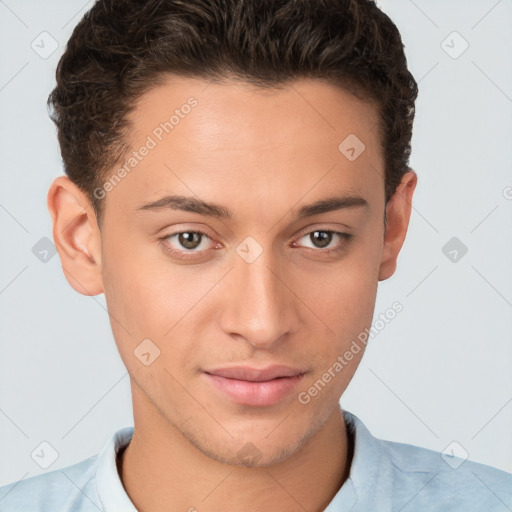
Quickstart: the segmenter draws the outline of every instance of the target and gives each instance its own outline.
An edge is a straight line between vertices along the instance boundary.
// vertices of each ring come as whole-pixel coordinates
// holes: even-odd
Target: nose
[[[291,333],[298,324],[298,316],[296,312],[296,301],[284,274],[273,260],[270,249],[264,251],[255,261],[249,263],[242,258],[235,257],[235,268],[230,272],[224,298],[221,319],[221,326],[224,332],[232,336],[237,336],[257,348],[268,349],[281,340],[284,335]]]

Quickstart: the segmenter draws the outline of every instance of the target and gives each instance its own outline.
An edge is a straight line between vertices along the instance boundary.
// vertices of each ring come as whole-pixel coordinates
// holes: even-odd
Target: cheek
[[[303,284],[303,296],[308,297],[308,301],[320,318],[325,318],[327,324],[337,333],[355,334],[353,330],[363,328],[371,321],[377,291],[380,248],[374,244],[360,242],[348,254],[335,265],[316,270],[314,273],[307,273],[308,277]]]
[[[102,247],[102,265],[105,294],[110,311],[128,324],[135,330],[151,324],[144,323],[145,317],[152,320],[159,319],[164,323],[165,319],[162,315],[163,310],[168,308],[169,302],[176,299],[176,287],[178,283],[172,273],[172,267],[165,265],[156,242],[151,243],[127,232],[111,229],[105,235]]]
[[[127,367],[138,367],[138,363],[133,361],[133,354],[145,339],[151,340],[160,352],[157,364],[169,365],[169,361],[181,361],[197,349],[196,344],[199,337],[196,330],[200,330],[201,308],[201,300],[213,286],[217,277],[206,271],[193,270],[191,266],[180,266],[171,264],[160,252],[158,248],[142,251],[123,251],[123,257],[118,257],[119,251],[114,250],[114,245],[112,241],[109,247],[105,247],[105,256],[103,260],[104,288],[113,333],[120,353]]]
[[[133,360],[134,350],[146,339],[154,340],[157,346],[161,347],[160,339],[164,330],[168,330],[170,321],[163,312],[162,300],[168,300],[172,298],[172,294],[168,292],[167,297],[159,291],[165,288],[168,283],[163,283],[160,277],[155,274],[157,270],[141,252],[138,248],[140,241],[131,240],[129,235],[109,232],[105,237],[102,248],[102,267],[105,295],[112,329],[115,340],[122,358],[128,368],[134,364]]]
[[[316,392],[323,400],[335,402],[344,391],[355,372],[363,356],[366,345],[361,339],[371,325],[375,304],[378,282],[378,271],[380,256],[380,246],[367,237],[368,241],[362,242],[348,253],[339,263],[312,276],[303,281],[302,292],[306,302],[312,305],[312,309],[316,316],[322,320],[323,327],[322,343],[315,343],[310,359],[315,361],[315,374],[306,382],[308,390],[312,385],[310,399],[314,398]],[[318,341],[319,337],[317,332],[311,337]]]

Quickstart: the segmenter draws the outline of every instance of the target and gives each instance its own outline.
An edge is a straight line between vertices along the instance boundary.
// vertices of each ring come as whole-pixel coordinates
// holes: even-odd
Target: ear
[[[410,170],[403,175],[401,182],[393,195],[389,200],[386,208],[387,224],[385,228],[384,242],[379,273],[379,281],[387,279],[393,275],[396,269],[397,258],[405,239],[409,223],[412,205],[412,198],[417,182],[417,176],[414,171]]]
[[[99,294],[103,292],[103,287],[101,271],[101,236],[94,211],[86,195],[66,176],[60,176],[53,181],[47,194],[47,205],[53,222],[53,238],[60,258],[63,271],[68,282],[76,291],[84,295],[90,296]]]

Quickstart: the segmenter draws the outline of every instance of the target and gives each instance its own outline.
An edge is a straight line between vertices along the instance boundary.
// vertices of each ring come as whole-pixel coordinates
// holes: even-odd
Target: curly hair
[[[261,87],[277,87],[301,78],[321,78],[375,104],[379,115],[379,130],[385,165],[385,201],[390,200],[408,167],[416,98],[418,93],[417,84],[408,68],[400,33],[388,16],[379,9],[373,0],[97,0],[74,29],[56,69],[56,85],[48,98],[49,116],[56,125],[65,173],[88,197],[101,224],[101,202],[93,192],[130,149],[126,136],[129,128],[128,114],[133,110],[137,99],[152,88],[164,83],[170,74],[222,82],[228,76]]]

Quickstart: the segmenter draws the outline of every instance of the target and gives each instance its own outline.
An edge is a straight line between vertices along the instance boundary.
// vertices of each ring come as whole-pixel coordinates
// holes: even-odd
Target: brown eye
[[[201,241],[203,234],[196,232],[184,232],[178,233],[178,241],[180,245],[184,248],[188,250],[192,250],[197,248]]]
[[[310,238],[316,246],[320,248],[324,248],[329,245],[332,239],[332,232],[328,231],[315,231],[309,234]]]
[[[159,239],[163,245],[164,251],[176,258],[187,259],[204,255],[209,249],[207,241],[212,239],[203,231],[191,230],[172,233]]]
[[[301,246],[312,249],[317,249],[317,252],[322,253],[329,253],[343,250],[354,235],[346,233],[329,230],[320,230],[316,230],[302,233],[301,238],[306,240],[305,245],[294,243],[294,247]],[[336,238],[338,239],[337,244],[332,241],[336,242]]]

